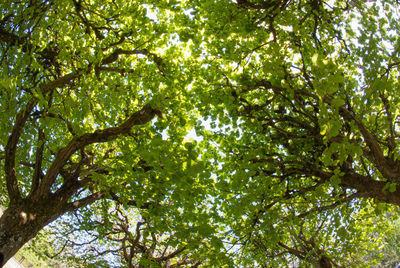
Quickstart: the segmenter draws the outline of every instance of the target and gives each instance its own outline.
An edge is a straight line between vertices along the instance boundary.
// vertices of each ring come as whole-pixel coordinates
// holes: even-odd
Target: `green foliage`
[[[397,192],[398,169],[397,146],[398,125],[394,117],[398,108],[393,100],[398,98],[399,56],[396,50],[398,23],[389,24],[397,9],[395,2],[387,1],[371,3],[367,9],[362,2],[335,1],[331,4],[310,1],[294,2],[260,2],[254,1],[218,2],[206,1],[207,9],[197,8],[197,21],[209,38],[204,40],[205,58],[199,60],[199,78],[194,85],[200,104],[200,111],[215,124],[229,125],[208,138],[211,143],[217,142],[218,159],[216,208],[223,216],[230,242],[242,249],[237,260],[243,265],[257,263],[275,266],[286,265],[294,255],[305,265],[311,263],[318,264],[323,256],[328,257],[331,263],[346,266],[357,265],[357,259],[379,243],[368,236],[385,225],[367,225],[369,221],[382,222],[382,218],[376,218],[374,204],[358,200],[358,196],[367,196],[377,201],[400,205],[388,195]],[[361,25],[356,33],[350,25]],[[359,254],[354,258],[355,248]]]
[[[382,230],[378,230],[378,232],[374,233],[373,236],[379,236],[383,238],[383,242],[381,244],[379,248],[373,251],[369,251],[364,258],[366,260],[374,260],[376,267],[395,267],[399,262],[400,251],[399,244],[399,230],[400,232],[399,225],[399,220],[397,215],[394,217],[387,213],[386,220],[390,223],[390,227]]]
[[[1,203],[11,207],[22,203],[35,216],[30,220],[44,225],[62,216],[50,226],[48,232],[55,234],[53,251],[62,250],[61,257],[86,266],[120,266],[127,262],[150,267],[167,265],[167,252],[177,252],[168,260],[174,264],[213,266],[284,266],[290,263],[306,267],[326,262],[338,266],[373,265],[374,259],[364,260],[363,256],[383,242],[373,234],[390,228],[384,216],[400,204],[399,126],[400,30],[397,1],[262,1],[238,0],[148,1],[90,0],[44,1],[25,2],[3,1],[0,6],[0,162],[3,167],[0,172]],[[127,248],[134,248],[137,254],[126,254]],[[187,135],[195,131],[195,141]]]
[[[393,222],[393,225],[385,235],[385,240],[383,244],[383,248],[380,249],[382,250],[377,251],[379,255],[382,254],[382,265],[393,266],[399,263],[400,249],[400,238],[399,233],[400,235],[400,229],[399,220]]]

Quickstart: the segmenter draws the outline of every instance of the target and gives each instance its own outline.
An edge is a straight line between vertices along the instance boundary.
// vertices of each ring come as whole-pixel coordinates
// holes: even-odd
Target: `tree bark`
[[[16,204],[12,204],[5,210],[0,218],[0,254],[3,258],[3,264],[7,262],[10,258],[16,254],[21,247],[34,237],[35,237],[40,230],[48,224],[56,219],[62,212],[62,208],[58,206],[54,206],[54,202],[46,202],[34,203],[28,200],[24,200]]]
[[[329,258],[325,256],[322,256],[319,261],[317,265],[316,264],[316,268],[332,268],[332,266],[331,262]]]
[[[76,170],[74,177],[65,177],[63,185],[54,193],[51,192],[52,186],[70,157],[77,151],[85,148],[85,146],[96,143],[101,143],[114,140],[120,135],[129,133],[131,128],[136,125],[142,125],[147,123],[153,119],[156,115],[162,116],[161,110],[152,108],[149,104],[144,105],[143,108],[134,113],[123,123],[116,127],[101,129],[74,138],[63,148],[59,150],[51,165],[43,177],[40,182],[32,182],[31,193],[25,198],[22,197],[18,186],[18,181],[15,170],[15,162],[17,147],[22,130],[30,112],[35,102],[33,101],[27,105],[27,109],[19,113],[11,135],[6,147],[5,163],[5,169],[8,194],[10,198],[10,205],[4,212],[0,219],[0,257],[4,258],[3,263],[7,262],[22,246],[35,236],[41,229],[61,215],[68,211],[72,211],[92,203],[104,197],[103,192],[92,193],[91,195],[71,203],[69,201],[72,196],[80,189],[87,187],[84,177],[79,180],[80,170]],[[40,171],[34,170],[35,173]]]

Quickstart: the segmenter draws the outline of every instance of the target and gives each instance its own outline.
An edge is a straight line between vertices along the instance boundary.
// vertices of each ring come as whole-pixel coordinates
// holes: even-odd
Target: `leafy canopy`
[[[123,252],[139,243],[134,237],[140,237],[179,254],[193,254],[193,263],[207,265],[252,265],[277,266],[289,263],[350,266],[366,261],[362,255],[380,242],[371,233],[387,227],[382,212],[391,213],[400,204],[398,135],[399,99],[399,27],[396,1],[259,1],[244,0],[232,1],[87,1],[66,1],[3,2],[0,21],[1,61],[0,148],[2,165],[0,187],[4,204],[51,204],[40,212],[33,210],[44,225],[67,212],[67,222],[74,213],[82,231],[94,230],[95,241],[106,241]],[[131,226],[124,239],[111,232],[136,213],[138,218],[129,222]],[[161,256],[153,247],[151,254],[137,256],[153,263]],[[201,141],[189,140],[187,133],[193,129]],[[121,260],[134,254],[117,254]],[[154,239],[153,233],[166,239]]]

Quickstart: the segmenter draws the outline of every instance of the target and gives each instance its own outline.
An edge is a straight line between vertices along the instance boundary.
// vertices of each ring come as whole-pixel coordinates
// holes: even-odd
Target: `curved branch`
[[[162,75],[165,76],[165,74],[163,70],[165,64],[164,63],[163,59],[154,53],[150,52],[146,49],[140,49],[126,50],[118,48],[108,56],[103,59],[99,66],[96,67],[96,72],[100,71],[102,69],[101,65],[106,65],[114,62],[118,60],[120,54],[121,55],[140,55],[151,56],[153,59]]]
[[[41,90],[43,95],[57,88],[62,88],[68,85],[73,80],[79,77],[79,74],[77,73],[70,73],[66,75],[65,75],[47,83],[41,84],[40,87]]]
[[[384,177],[390,180],[398,180],[400,176],[400,171],[399,162],[395,161],[394,163],[385,157],[381,148],[377,140],[374,136],[366,127],[358,117],[352,112],[343,105],[339,109],[340,113],[344,119],[349,121],[353,120],[357,126],[361,133],[373,157],[371,160]],[[325,103],[330,104],[332,103],[332,99],[326,95],[323,99]]]
[[[19,141],[22,131],[25,125],[29,115],[36,104],[36,100],[32,99],[26,106],[24,109],[17,114],[14,126],[5,148],[5,162],[4,169],[6,177],[7,190],[11,201],[12,202],[20,200],[21,198],[20,192],[18,188],[18,184],[16,174],[15,165],[17,145]]]
[[[43,179],[37,191],[32,198],[38,199],[42,196],[50,193],[51,186],[55,181],[61,170],[68,160],[77,150],[82,149],[86,146],[91,144],[107,142],[115,139],[122,134],[128,134],[133,126],[145,124],[153,119],[157,115],[161,115],[161,110],[152,108],[148,103],[141,109],[133,114],[122,124],[120,126],[97,130],[92,133],[87,133],[73,139],[63,148],[59,150],[52,164]]]

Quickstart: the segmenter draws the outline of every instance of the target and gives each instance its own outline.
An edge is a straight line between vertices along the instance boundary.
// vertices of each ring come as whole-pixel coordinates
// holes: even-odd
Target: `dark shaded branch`
[[[388,141],[389,155],[391,154],[396,146],[395,135],[395,131],[393,125],[393,117],[390,107],[389,101],[386,95],[379,91],[379,96],[384,106],[386,114],[387,122],[389,126],[389,132]],[[394,161],[393,157],[391,157],[391,161]]]
[[[6,179],[7,189],[11,202],[21,199],[20,192],[18,188],[18,183],[16,175],[15,165],[17,145],[19,141],[22,131],[25,125],[29,115],[36,103],[36,100],[32,99],[25,107],[24,109],[17,114],[14,126],[5,148],[5,163],[4,168]]]
[[[77,150],[82,149],[86,146],[95,143],[100,143],[110,141],[115,139],[122,134],[129,134],[131,128],[136,125],[143,125],[150,121],[157,115],[161,114],[161,110],[152,108],[148,103],[140,110],[134,113],[122,124],[120,126],[97,130],[92,133],[87,133],[73,139],[63,148],[59,150],[52,164],[43,179],[34,198],[38,198],[49,193],[51,186],[68,160]]]
[[[284,11],[287,5],[290,1],[291,0],[271,1],[260,1],[256,2],[245,0],[237,0],[237,4],[243,8],[259,10],[266,10],[271,13],[274,13],[278,11],[276,10]]]
[[[5,150],[5,164],[4,168],[6,176],[7,188],[11,201],[17,201],[20,197],[17,180],[15,166],[15,159],[17,147],[20,137],[27,120],[38,101],[38,99],[34,97],[33,96],[29,102],[26,105],[16,116],[15,123],[11,135],[8,140]],[[77,74],[69,74],[47,83],[42,84],[39,86],[42,91],[43,95],[59,87],[62,87],[69,83],[71,80],[77,77]],[[37,161],[38,165],[40,163]]]
[[[108,56],[102,60],[101,65],[104,65],[112,63],[118,60],[119,55],[146,55],[146,56],[150,55],[156,58],[158,58],[158,56],[153,53],[151,53],[146,49],[137,50],[135,49],[131,50],[117,49]]]
[[[393,161],[388,161],[384,155],[379,143],[372,133],[368,131],[368,130],[359,118],[356,117],[353,112],[352,112],[343,105],[339,109],[340,112],[344,119],[348,121],[354,121],[361,133],[363,137],[365,142],[373,155],[373,159],[371,159],[375,166],[381,173],[384,177],[390,180],[394,179],[398,180],[400,176],[400,172],[398,162],[397,160],[395,163],[389,163]],[[323,99],[325,103],[331,104],[332,100],[330,97],[326,96]]]
[[[42,129],[40,128],[39,127],[38,133],[37,150],[36,148],[35,162],[33,175],[32,179],[32,183],[31,187],[30,194],[36,191],[43,174],[42,173],[42,165],[43,155],[45,140],[45,135]]]
[[[71,203],[69,203],[65,206],[64,207],[62,212],[61,213],[71,212],[83,207],[84,207],[95,202],[96,201],[101,199],[105,196],[103,192],[97,192],[95,193],[79,200],[74,201]]]
[[[41,84],[40,87],[41,91],[42,89],[42,94],[45,94],[52,90],[56,89],[57,88],[62,88],[68,85],[73,80],[79,77],[79,74],[77,73],[71,73],[44,84]]]
[[[106,65],[114,62],[118,60],[120,54],[121,55],[140,55],[151,56],[153,59],[162,75],[165,76],[164,70],[163,69],[165,64],[164,63],[163,59],[155,54],[150,52],[146,49],[138,49],[128,50],[120,49],[118,48],[108,56],[104,58],[100,64],[101,65],[95,68],[97,72],[105,68],[100,66],[102,65]]]
[[[19,46],[22,45],[26,45],[28,40],[25,38],[20,37],[15,34],[7,32],[4,28],[0,27],[0,42],[7,43],[11,45],[15,45]],[[32,47],[29,43],[27,46],[28,49],[32,48]]]
[[[378,181],[371,178],[371,177],[358,174],[352,170],[346,170],[345,174],[341,180],[341,185],[358,190],[359,193],[364,197],[374,198],[379,201],[396,205],[400,207],[400,191],[399,187],[393,192],[386,190],[385,191],[387,182],[383,181]]]
[[[351,198],[366,197],[373,198],[379,201],[396,205],[400,205],[400,189],[397,189],[393,192],[386,190],[385,191],[387,182],[381,181],[376,180],[371,177],[366,175],[362,175],[357,173],[352,169],[342,166],[341,169],[345,174],[341,177],[340,185],[346,188],[355,189],[358,191],[357,195]],[[304,165],[310,172],[312,175],[320,178],[325,181],[329,180],[334,174],[323,170],[316,165],[308,164],[309,165]]]
[[[183,247],[179,249],[178,249],[171,253],[166,256],[164,256],[156,258],[157,261],[165,261],[173,258],[183,252],[186,248],[187,247]]]
[[[64,180],[63,184],[54,194],[58,199],[65,202],[75,193],[79,190],[88,187],[89,183],[93,182],[89,175],[90,172],[96,172],[96,167],[94,168],[91,167],[85,170],[80,170],[83,164],[81,160],[75,168],[76,169],[71,171],[64,169],[61,170],[60,173]],[[80,181],[78,179],[81,177]]]
[[[305,257],[302,252],[294,248],[292,248],[286,245],[281,242],[278,242],[278,245],[285,249],[286,251],[287,252],[293,255],[294,255],[300,259],[304,260],[305,258]]]
[[[151,202],[147,202],[143,204],[139,207],[138,206],[136,201],[131,199],[126,202],[122,202],[118,196],[117,194],[112,191],[110,191],[108,192],[113,200],[119,204],[126,204],[126,205],[135,207],[143,209],[148,209],[152,203]]]

